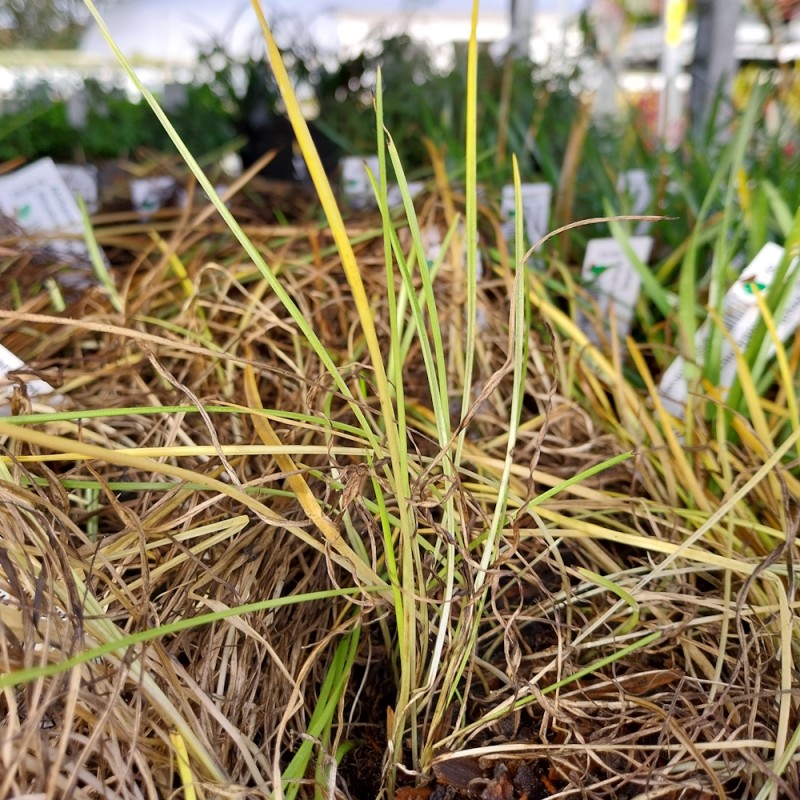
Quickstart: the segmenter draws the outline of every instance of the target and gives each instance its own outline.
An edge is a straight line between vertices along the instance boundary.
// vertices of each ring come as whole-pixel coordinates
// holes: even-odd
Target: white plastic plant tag
[[[11,398],[14,388],[20,381],[24,381],[28,396],[32,398],[42,395],[54,393],[54,389],[46,381],[26,375],[9,376],[10,373],[26,369],[25,363],[17,356],[0,344],[0,405],[5,404]]]
[[[390,209],[395,209],[403,206],[402,194],[400,188],[397,184],[389,184],[387,191],[387,202]]]
[[[623,340],[630,331],[635,305],[640,291],[641,277],[626,254],[620,242],[613,238],[599,238],[588,241],[582,269],[582,282],[598,308],[600,319],[609,321],[609,308],[613,305],[618,335]],[[654,240],[649,236],[631,237],[628,241],[636,257],[643,263],[648,263]],[[582,313],[579,318],[579,327],[594,344],[599,341],[598,331]]]
[[[531,246],[548,233],[549,227],[552,187],[547,183],[527,183],[521,185],[521,197],[526,236]],[[504,219],[503,232],[507,241],[512,242],[514,238],[515,216],[515,204],[514,187],[511,183],[502,188],[501,203],[501,213]]]
[[[480,282],[484,276],[484,266],[483,264],[480,246],[480,236],[479,232],[476,236],[476,250],[475,255],[476,269],[475,267],[476,275],[476,282]],[[465,254],[465,261],[466,259],[466,252]]]
[[[626,205],[626,212],[632,215],[646,215],[649,209],[653,198],[653,193],[650,182],[650,178],[647,171],[643,169],[632,169],[619,174],[617,184],[617,191],[622,195],[627,195],[628,201]],[[651,223],[644,221],[640,221],[636,228],[637,235],[644,235],[650,230]]]
[[[222,171],[227,177],[232,179],[241,176],[243,170],[242,159],[238,153],[229,151],[222,156],[219,162]]]
[[[180,187],[176,194],[176,208],[185,209],[189,200],[189,195],[185,187]],[[194,197],[195,204],[200,203],[210,203],[210,199],[203,190],[198,187],[195,192]],[[230,187],[227,183],[214,184],[214,191],[221,197],[227,192]],[[230,209],[230,201],[225,201],[225,206]]]
[[[343,191],[350,204],[353,208],[360,209],[375,207],[375,199],[372,187],[367,172],[367,166],[377,179],[379,172],[379,161],[378,156],[347,156],[341,159],[341,170]]]
[[[441,235],[437,226],[431,226],[421,230],[421,236],[426,255],[427,264],[429,268],[433,266],[439,258],[441,253],[442,243]]]
[[[435,227],[428,227],[421,231],[422,240],[426,255],[427,264],[429,268],[433,267],[441,255],[442,244],[443,244],[439,230]],[[479,331],[487,330],[488,324],[485,309],[478,305],[476,312],[476,325]],[[480,282],[483,277],[484,269],[479,245],[476,249],[476,281]],[[460,270],[466,273],[466,250],[462,249]],[[459,228],[459,235],[463,240],[464,230],[463,223]],[[462,274],[458,280],[465,280]],[[475,242],[479,242],[479,236]]]
[[[52,159],[43,158],[6,176],[0,177],[0,212],[13,219],[26,234],[40,234],[48,239],[43,243],[58,259],[83,265],[89,263],[88,252],[82,236],[82,221],[79,208],[72,194],[66,185]],[[57,239],[58,234],[75,234],[78,239]]]
[[[174,112],[186,106],[188,99],[188,92],[186,84],[174,82],[165,84],[162,95],[161,102],[163,109],[168,112]]]
[[[387,201],[390,209],[399,208],[403,206],[403,202],[400,187],[396,184],[389,184],[387,191]],[[425,185],[423,181],[409,181],[407,185],[409,193],[412,199],[421,194],[424,189]]]
[[[784,248],[774,243],[766,243],[723,298],[722,323],[729,332],[740,351],[744,351],[760,318],[757,299],[754,292],[753,285],[763,294],[767,293],[784,255]],[[669,366],[662,377],[659,387],[659,395],[666,410],[677,417],[683,418],[688,391],[685,375],[685,360],[679,356]],[[796,281],[789,301],[776,323],[779,338],[785,340],[800,326],[800,281]],[[720,385],[725,393],[735,380],[736,374],[735,353],[726,337],[721,344]],[[706,320],[698,329],[695,339],[695,349],[699,366],[704,365],[712,321]],[[790,269],[799,269],[798,258]]]
[[[480,282],[484,276],[484,269],[480,246],[480,233],[476,233],[475,246],[475,258],[476,282]],[[466,273],[467,265],[467,255],[464,225],[462,223],[459,227],[459,235],[463,241],[462,268]]]
[[[71,94],[67,99],[66,106],[67,120],[71,127],[78,130],[85,130],[87,121],[89,104],[88,94],[85,89],[79,89]]]
[[[82,197],[90,214],[95,214],[99,207],[98,168],[93,165],[56,164],[57,170],[67,187],[75,198]]]
[[[427,227],[421,232],[423,243],[425,248],[427,264],[430,268],[435,264],[441,254],[442,242],[441,236],[439,230],[435,227]],[[476,281],[482,280],[484,274],[484,270],[480,247],[476,248]],[[462,254],[462,269],[466,271],[466,250]],[[463,224],[459,229],[459,233],[463,238]],[[479,242],[479,234],[477,240]]]
[[[145,178],[131,179],[129,185],[131,199],[133,206],[143,221],[147,220],[167,202],[176,191],[176,180],[170,176],[157,176]]]
[[[425,248],[425,255],[428,262],[428,266],[431,267],[435,264],[442,250],[442,238],[439,232],[438,228],[433,227],[422,230],[422,242]],[[481,256],[480,246],[475,250],[475,280],[480,281],[483,277],[483,259]],[[464,250],[461,267],[465,272],[467,268],[467,254]],[[462,237],[465,234],[463,224],[458,230]],[[480,234],[476,241],[480,242]]]

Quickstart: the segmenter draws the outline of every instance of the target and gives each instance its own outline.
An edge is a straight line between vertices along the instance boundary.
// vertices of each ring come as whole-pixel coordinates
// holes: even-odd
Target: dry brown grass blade
[[[372,569],[361,560],[343,538],[338,528],[324,512],[300,471],[290,456],[276,453],[275,459],[301,506],[310,520],[322,534],[327,544],[345,560],[356,577],[364,584],[370,586],[380,586],[385,583]],[[252,418],[253,424],[262,442],[268,445],[281,445],[280,441],[266,417],[256,414]],[[246,366],[244,374],[245,382],[245,393],[248,404],[253,410],[262,410],[254,373],[251,367]],[[385,593],[390,598],[388,586]]]
[[[135,456],[129,456],[123,449],[111,450],[32,430],[0,423],[0,437],[28,443],[46,449],[75,454],[90,459],[133,469],[148,469],[152,472],[176,478],[187,483],[201,483],[205,487],[235,500],[255,513],[268,524],[289,530],[311,548],[323,553],[327,552],[325,546],[318,542],[295,523],[282,517],[248,494],[217,479],[204,476],[190,470]],[[330,555],[333,560],[352,568],[348,559],[334,553]]]

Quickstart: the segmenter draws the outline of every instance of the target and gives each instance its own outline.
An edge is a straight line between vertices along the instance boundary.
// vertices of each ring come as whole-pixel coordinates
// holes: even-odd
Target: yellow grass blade
[[[294,132],[341,258],[344,271],[351,290],[374,371],[383,414],[387,425],[387,435],[393,439],[394,410],[390,401],[391,397],[371,308],[352,246],[332,189],[315,146],[278,48],[258,0],[251,1],[267,45],[269,60],[282,95]],[[396,447],[390,447],[390,451],[396,451]]]
[[[184,792],[184,800],[197,800],[197,794],[184,738],[178,733],[170,734],[170,739],[174,747],[177,762],[178,772]]]

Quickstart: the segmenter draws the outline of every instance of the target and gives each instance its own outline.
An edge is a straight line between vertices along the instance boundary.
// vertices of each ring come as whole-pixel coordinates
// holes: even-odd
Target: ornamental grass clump
[[[58,386],[59,404],[15,389],[0,427],[0,714],[0,796],[229,797],[590,797],[699,796],[776,798],[797,792],[794,591],[798,484],[796,411],[798,339],[784,343],[773,333],[784,293],[762,295],[763,323],[737,358],[737,382],[726,398],[714,383],[713,364],[690,361],[697,323],[731,283],[731,241],[747,241],[756,228],[739,227],[733,176],[748,166],[746,145],[757,128],[758,97],[739,119],[683,249],[661,256],[637,305],[633,336],[592,341],[576,321],[592,308],[560,244],[605,223],[624,231],[631,215],[573,222],[525,248],[520,170],[512,160],[516,207],[513,242],[504,243],[495,211],[478,200],[477,3],[473,12],[467,76],[462,183],[435,153],[427,192],[414,200],[391,131],[385,129],[381,73],[375,84],[377,174],[369,174],[378,209],[348,224],[324,170],[261,7],[254,2],[278,86],[317,194],[322,217],[289,225],[268,225],[254,217],[244,187],[258,164],[222,200],[106,32],[109,43],[181,153],[189,176],[212,202],[157,213],[149,222],[96,218],[93,236],[118,262],[116,294],[97,286],[65,298],[65,312],[54,313],[50,295],[25,291],[26,253],[11,246],[2,279],[16,305],[0,312],[4,344]],[[691,396],[683,420],[666,412],[656,387],[669,359],[685,356]],[[797,249],[799,218],[779,213],[788,255]],[[711,240],[718,260],[707,273],[700,247]],[[389,208],[389,182],[398,184],[403,207]],[[723,197],[720,218],[705,213]],[[786,258],[786,287],[797,271]]]

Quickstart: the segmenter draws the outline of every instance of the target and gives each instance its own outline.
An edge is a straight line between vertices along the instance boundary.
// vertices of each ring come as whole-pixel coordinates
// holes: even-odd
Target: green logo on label
[[[29,217],[32,211],[32,208],[30,204],[26,204],[21,206],[16,209],[16,215],[19,220],[24,220]]]
[[[597,265],[593,265],[590,269],[592,275],[596,277],[599,276],[611,267],[608,265],[599,264]]]
[[[754,294],[753,287],[753,283],[761,293],[768,287],[768,284],[760,282],[754,281],[750,281],[745,284],[744,289],[748,294]]]

